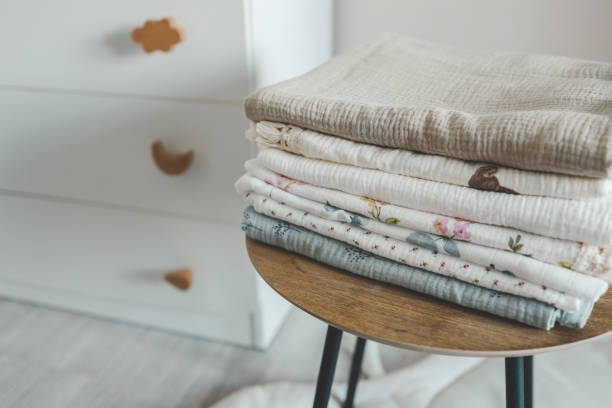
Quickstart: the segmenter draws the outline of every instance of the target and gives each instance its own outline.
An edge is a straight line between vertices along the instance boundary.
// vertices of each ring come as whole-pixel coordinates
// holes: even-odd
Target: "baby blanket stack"
[[[612,64],[553,57],[503,53],[471,52],[390,35],[335,58],[303,76],[252,93],[245,101],[246,116],[253,122],[246,135],[262,147],[256,159],[246,162],[246,173],[235,186],[250,207],[244,214],[243,229],[251,237],[356,273],[548,330],[556,324],[583,328],[593,307],[612,279],[612,198],[610,174],[612,159]]]

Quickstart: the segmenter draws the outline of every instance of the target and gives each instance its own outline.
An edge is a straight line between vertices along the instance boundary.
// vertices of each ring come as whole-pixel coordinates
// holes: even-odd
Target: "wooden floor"
[[[241,386],[279,381],[313,382],[317,374],[326,326],[300,310],[294,309],[268,352],[260,352],[218,344],[158,331],[46,309],[0,299],[0,408],[25,407],[68,408],[124,407],[204,408]],[[609,406],[609,385],[612,381],[612,341],[606,340],[592,345],[580,346],[566,351],[536,356],[536,405],[541,408],[586,406],[593,407]],[[438,395],[428,408],[486,407],[499,406],[504,397],[503,372],[503,359],[489,359]],[[425,356],[424,354],[382,346],[383,363],[388,371],[402,367]],[[343,380],[347,377],[349,358],[340,358],[336,379]]]
[[[56,311],[4,300],[0,300],[0,407],[153,407],[206,407],[231,391],[247,384],[257,384],[278,380],[313,381],[316,375],[326,328],[323,324],[297,310],[292,313],[302,315],[289,319],[269,350],[264,353],[143,328]],[[339,376],[346,376],[347,367],[339,367]],[[296,341],[301,341],[310,347],[296,347]]]

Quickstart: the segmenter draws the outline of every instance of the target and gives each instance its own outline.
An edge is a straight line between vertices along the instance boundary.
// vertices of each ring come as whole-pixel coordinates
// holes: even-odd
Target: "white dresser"
[[[253,152],[243,135],[247,126],[241,100],[250,90],[300,74],[326,60],[331,54],[331,0],[175,0],[40,1],[24,0],[5,7],[0,15],[0,200],[0,295],[32,302],[263,349],[270,343],[289,306],[258,279],[247,258],[240,223],[243,205],[233,190],[233,183],[243,172],[242,164]],[[171,17],[184,32],[184,40],[168,52],[147,53],[130,38],[133,29],[143,25],[145,20]],[[159,139],[170,153],[194,150],[194,160],[184,173],[173,177],[164,173],[154,164],[150,146]],[[163,279],[168,271],[190,267],[194,272],[191,288],[182,292]]]

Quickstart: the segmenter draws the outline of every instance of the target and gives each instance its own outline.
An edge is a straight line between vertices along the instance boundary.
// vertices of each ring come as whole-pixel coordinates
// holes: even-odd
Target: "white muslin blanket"
[[[388,34],[376,42],[363,45],[334,58],[321,66],[299,77],[255,91],[244,100],[246,115],[251,120],[287,123],[361,142],[463,159],[494,163],[518,168],[592,177],[607,177],[612,159],[612,64],[559,57],[457,50],[451,47]]]
[[[550,288],[576,297],[594,302],[607,290],[608,284],[604,281],[557,266],[551,265],[517,253],[509,252],[413,230],[399,226],[370,219],[331,205],[319,203],[296,195],[250,175],[245,174],[235,184],[237,191],[243,195],[250,192],[273,199],[295,209],[327,220],[343,222],[349,226],[356,226],[379,235],[410,243],[439,253],[446,254],[514,276],[539,285],[543,288]]]
[[[252,192],[243,193],[244,201],[253,207],[257,212],[307,229],[312,231],[346,243],[366,251],[398,262],[457,279],[476,285],[511,294],[535,299],[567,311],[574,311],[579,309],[583,301],[575,297],[480,265],[474,264],[459,258],[435,251],[410,243],[383,236],[354,226],[335,221],[324,219],[313,214],[296,209],[275,200],[269,197]],[[355,256],[361,256],[361,251],[355,251]]]
[[[599,245],[612,245],[612,196],[588,201],[580,201],[546,197],[525,196],[478,190],[459,186],[425,180],[368,169],[306,158],[277,149],[264,149],[258,155],[258,159],[262,165],[273,171],[311,184],[340,190],[352,194],[369,197],[409,208],[461,218],[484,223],[515,228],[524,231],[547,236]]]
[[[251,124],[246,133],[247,137],[263,146],[277,148],[308,157],[355,166],[379,170],[391,173],[485,190],[525,195],[543,196],[583,200],[606,196],[612,189],[612,180],[605,178],[591,178],[523,170],[483,163],[469,161],[399,149],[386,148],[364,143],[355,142],[342,138],[324,134],[292,125],[264,121]]]
[[[313,201],[344,209],[371,219],[417,231],[429,233],[459,241],[471,242],[479,245],[508,251],[579,272],[596,276],[612,283],[612,248],[591,246],[572,241],[562,240],[524,232],[504,227],[479,223],[412,209],[346,193],[341,191],[309,184],[282,176],[262,166],[258,159],[254,159],[246,162],[245,167],[247,171],[259,179],[293,194]]]

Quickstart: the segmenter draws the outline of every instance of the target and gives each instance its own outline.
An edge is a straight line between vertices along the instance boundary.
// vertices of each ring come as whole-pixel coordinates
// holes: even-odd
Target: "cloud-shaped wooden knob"
[[[159,169],[168,175],[179,175],[185,172],[190,166],[194,157],[194,151],[192,150],[182,153],[172,153],[168,152],[163,144],[159,139],[152,144],[151,149],[153,160]]]
[[[145,52],[150,53],[157,50],[168,52],[172,50],[176,44],[184,41],[185,37],[184,31],[180,28],[176,27],[175,22],[173,18],[165,18],[161,20],[147,20],[144,25],[133,30],[132,35],[133,41],[141,44]]]

